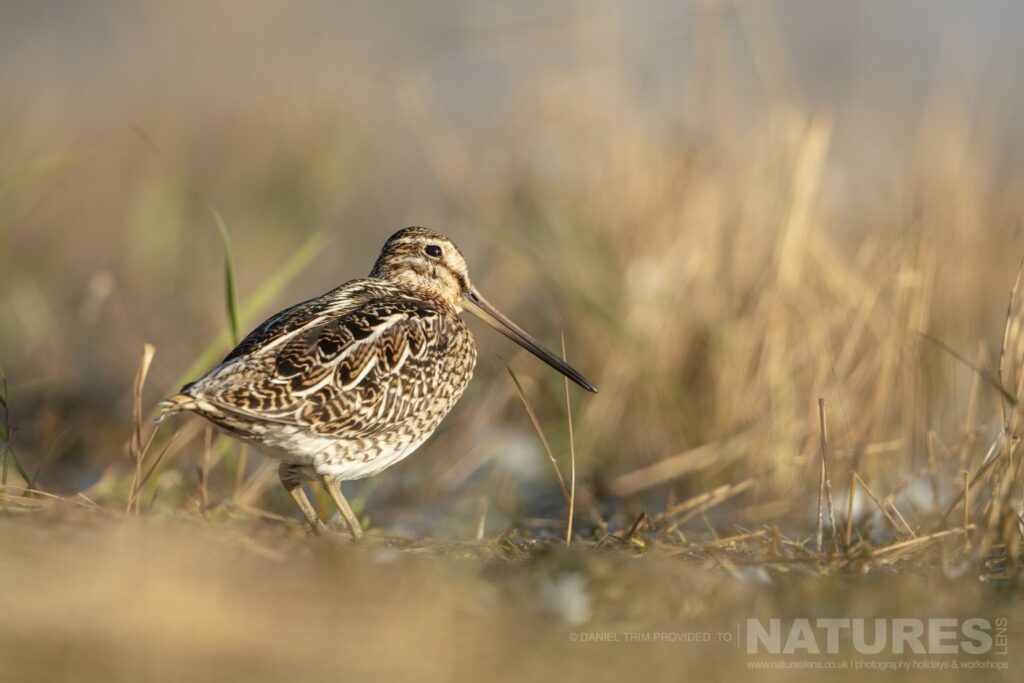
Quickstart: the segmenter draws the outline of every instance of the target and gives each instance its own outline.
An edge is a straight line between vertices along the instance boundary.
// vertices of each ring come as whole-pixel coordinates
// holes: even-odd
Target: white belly
[[[415,451],[429,436],[429,434],[417,440],[404,445],[388,446],[379,446],[375,456],[366,459],[360,458],[352,459],[316,458],[314,464],[315,471],[319,474],[335,477],[345,480],[359,479],[372,476],[400,461]]]
[[[430,435],[430,431],[416,438],[403,435],[387,441],[344,440],[329,436],[316,435],[289,429],[271,433],[264,434],[257,444],[270,456],[288,463],[312,467],[317,474],[348,480],[364,478],[374,475],[405,458],[417,449]]]

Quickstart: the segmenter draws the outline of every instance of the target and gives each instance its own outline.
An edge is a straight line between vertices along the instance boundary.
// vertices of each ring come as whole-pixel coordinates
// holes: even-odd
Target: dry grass
[[[870,27],[904,24],[899,11],[864,13],[865,46],[897,60],[845,78],[796,57],[814,49],[812,16],[758,2],[687,2],[642,31],[605,6],[600,10],[521,9],[534,22],[496,6],[413,27],[378,9],[350,16],[288,3],[254,5],[244,17],[198,4],[119,17],[98,11],[94,21],[121,29],[58,66],[18,43],[0,68],[0,84],[24,95],[0,102],[0,564],[10,617],[0,622],[0,659],[12,672],[101,678],[182,678],[206,666],[233,667],[255,680],[296,673],[369,675],[383,665],[413,666],[394,652],[430,652],[428,678],[447,679],[498,661],[510,677],[542,674],[563,653],[574,608],[558,602],[583,575],[591,630],[730,626],[749,615],[986,611],[1019,606],[1021,541],[1024,538],[1024,173],[1012,149],[1019,64],[982,60],[957,33],[941,44],[927,75],[906,76],[897,45],[886,48]],[[598,396],[570,395],[560,378],[481,330],[478,378],[442,429],[414,458],[347,492],[372,532],[365,548],[306,539],[268,461],[183,418],[156,431],[146,415],[268,313],[366,271],[392,229],[421,222],[448,232],[465,250],[477,286],[550,346],[561,328],[573,362],[602,388]],[[721,649],[589,650],[581,672],[633,674],[737,663]],[[20,9],[0,25],[32,25],[58,45],[63,22]],[[465,88],[463,66],[485,75]],[[326,513],[330,502],[316,489],[313,502]],[[64,659],[41,656],[59,642]]]

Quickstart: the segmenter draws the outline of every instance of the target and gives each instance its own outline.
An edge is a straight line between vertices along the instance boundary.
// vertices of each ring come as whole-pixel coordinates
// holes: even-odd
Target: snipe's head
[[[580,373],[548,350],[488,302],[471,283],[466,262],[459,248],[442,234],[420,227],[409,227],[398,231],[387,240],[369,276],[400,282],[441,299],[457,311],[467,310],[587,390],[596,393],[598,389]]]
[[[392,235],[384,245],[370,275],[379,278],[402,282],[440,298],[457,310],[461,312],[463,292],[472,289],[465,260],[460,250],[445,235],[420,227],[410,227],[400,230]]]

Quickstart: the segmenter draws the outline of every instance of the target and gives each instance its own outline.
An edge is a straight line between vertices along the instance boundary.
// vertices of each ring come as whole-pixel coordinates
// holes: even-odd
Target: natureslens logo
[[[929,619],[907,618],[831,618],[782,620],[777,618],[765,620],[751,618],[746,621],[746,650],[748,654],[804,655],[837,654],[841,648],[851,647],[857,653],[863,655],[895,654],[940,655],[1007,655],[1007,618],[986,619],[982,618],[933,618]]]

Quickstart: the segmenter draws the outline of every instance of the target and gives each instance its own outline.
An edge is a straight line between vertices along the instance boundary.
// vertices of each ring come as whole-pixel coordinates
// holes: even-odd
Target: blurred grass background
[[[222,215],[231,236],[244,333],[270,313],[366,273],[384,239],[399,227],[418,223],[444,231],[465,250],[474,281],[491,300],[554,349],[564,329],[570,360],[601,387],[600,395],[574,397],[579,485],[618,526],[719,486],[754,481],[727,515],[691,521],[699,530],[778,523],[800,535],[814,527],[819,461],[818,398],[826,398],[837,493],[854,469],[921,531],[956,498],[964,469],[975,474],[1000,435],[1017,447],[996,392],[922,331],[994,374],[1011,287],[1024,249],[1024,92],[1019,77],[1024,51],[1016,36],[1024,11],[1017,3],[696,0],[674,3],[307,3],[263,0],[244,4],[7,2],[0,9],[0,365],[7,377],[13,448],[28,477],[42,490],[122,506],[131,481],[132,379],[145,342],[158,347],[143,396],[146,409],[174,390],[212,342],[203,372],[227,346],[222,243],[209,207]],[[374,479],[347,488],[375,526],[389,533],[468,539],[564,514],[556,483],[497,354],[514,367],[559,459],[568,454],[560,378],[488,331],[474,325],[481,351],[477,375],[465,398],[423,450]],[[184,419],[156,435],[155,453],[180,429],[140,497],[142,510],[295,515],[262,457],[240,458],[231,443]],[[978,523],[992,511],[978,496]],[[1019,518],[1019,465],[1012,498]]]
[[[20,457],[45,489],[70,492],[91,488],[112,465],[124,467],[133,372],[144,341],[158,347],[145,395],[147,407],[227,351],[227,337],[195,366],[196,357],[224,330],[223,249],[207,204],[221,213],[232,236],[244,332],[275,310],[366,273],[382,241],[397,227],[420,223],[446,231],[464,248],[481,290],[553,347],[564,328],[570,355],[603,389],[577,401],[581,477],[598,493],[631,493],[640,486],[669,482],[681,495],[701,490],[740,470],[760,476],[763,501],[799,499],[816,467],[817,398],[829,400],[835,448],[852,454],[869,477],[905,475],[927,462],[925,443],[934,437],[965,461],[989,445],[969,435],[988,426],[998,394],[971,390],[974,373],[916,335],[925,331],[980,365],[992,364],[1022,242],[1020,48],[1008,28],[1022,12],[1010,2],[967,8],[958,3],[765,3],[708,1],[676,4],[492,4],[388,5],[266,2],[239,9],[189,2],[175,7],[12,3],[3,8],[0,118],[0,347]],[[509,354],[560,453],[567,451],[558,377],[480,329],[481,364],[470,394],[423,452],[382,476],[372,502],[407,493],[446,500],[476,475],[554,483],[496,354]],[[171,506],[186,498],[203,440],[195,426],[154,480]],[[706,444],[722,445],[687,477],[622,482],[619,476]],[[268,506],[288,502],[273,488]]]

